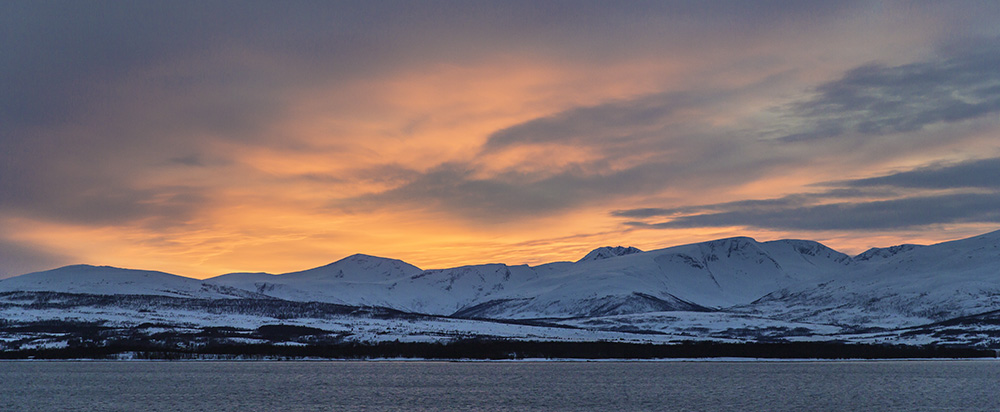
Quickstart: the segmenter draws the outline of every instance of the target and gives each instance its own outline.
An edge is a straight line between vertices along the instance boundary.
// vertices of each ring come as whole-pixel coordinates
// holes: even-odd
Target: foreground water
[[[314,411],[321,410],[342,411],[572,411],[591,410],[736,411],[821,410],[908,411],[931,410],[994,411],[1000,407],[1000,362],[992,360],[966,361],[706,362],[295,362],[0,362],[0,411]]]

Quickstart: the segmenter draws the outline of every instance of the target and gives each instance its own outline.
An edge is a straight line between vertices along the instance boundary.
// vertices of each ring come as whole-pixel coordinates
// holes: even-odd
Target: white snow
[[[73,265],[47,271],[30,273],[12,278],[0,280],[0,292],[25,291],[41,291],[88,294],[120,294],[155,295],[212,299],[225,298],[254,297],[256,295],[245,290],[223,287],[198,280],[162,272],[124,269],[105,266]]]
[[[10,295],[0,307],[0,317],[11,322],[56,319],[111,322],[117,324],[150,323],[231,326],[253,329],[264,324],[288,322],[346,333],[358,340],[420,340],[469,335],[501,336],[522,339],[622,339],[640,341],[774,337],[792,340],[827,339],[846,336],[867,341],[901,339],[898,332],[886,331],[857,334],[867,328],[899,329],[1000,309],[1000,232],[929,246],[906,245],[870,250],[852,258],[816,242],[804,240],[757,241],[739,237],[643,252],[631,247],[599,247],[578,262],[560,262],[533,267],[492,264],[425,270],[398,260],[357,254],[318,268],[277,275],[262,273],[233,273],[202,281],[160,272],[77,265],[0,280],[0,293],[28,291],[105,295],[150,295],[204,299],[271,298],[305,302],[314,301],[360,306],[381,306],[408,312],[496,319],[548,319],[573,328],[543,327],[492,321],[438,318],[416,322],[348,316],[318,319],[278,319],[259,316],[163,309],[148,312],[118,307],[27,308]],[[907,335],[906,342],[940,341],[944,339],[916,333]],[[979,335],[971,334],[966,339],[986,340],[995,331],[986,327]]]

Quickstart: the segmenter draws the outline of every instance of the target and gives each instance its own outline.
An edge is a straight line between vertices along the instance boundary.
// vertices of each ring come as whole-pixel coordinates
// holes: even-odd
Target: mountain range
[[[181,344],[209,328],[232,327],[232,334],[219,338],[244,342],[269,341],[254,331],[275,324],[305,326],[320,332],[289,338],[300,344],[314,340],[361,341],[438,341],[473,336],[522,340],[668,342],[697,341],[821,341],[952,345],[1000,348],[1000,231],[928,246],[906,245],[871,249],[852,257],[810,240],[780,240],[761,242],[744,236],[648,251],[623,246],[597,248],[576,262],[556,262],[537,266],[488,264],[424,270],[400,260],[357,254],[317,268],[283,274],[233,273],[200,280],[160,272],[77,265],[0,280],[0,342],[5,350],[68,345],[80,336],[58,332],[72,325],[87,325],[104,331],[109,338],[161,335],[162,339]]]

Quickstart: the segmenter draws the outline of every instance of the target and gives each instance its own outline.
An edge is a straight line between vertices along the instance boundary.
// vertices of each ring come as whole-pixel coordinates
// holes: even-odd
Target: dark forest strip
[[[914,358],[980,358],[997,357],[993,350],[939,346],[924,346],[849,344],[824,342],[764,343],[729,343],[701,342],[670,344],[645,344],[610,342],[539,342],[471,339],[444,343],[404,343],[398,342],[329,344],[325,345],[293,346],[258,344],[218,344],[189,349],[181,349],[151,345],[115,345],[23,350],[0,352],[1,359],[118,359],[120,354],[128,354],[137,359],[282,359],[318,358],[329,359],[394,359],[477,360],[532,359],[621,359],[727,358],[798,359],[891,359]]]

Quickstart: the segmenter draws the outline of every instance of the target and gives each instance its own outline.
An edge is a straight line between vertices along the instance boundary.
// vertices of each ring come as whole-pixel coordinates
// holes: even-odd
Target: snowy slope
[[[802,281],[810,281],[826,276],[849,263],[850,259],[815,242],[795,241],[757,242],[749,238],[732,238],[647,252],[625,247],[595,249],[578,262],[560,262],[536,267],[490,264],[424,271],[403,261],[364,255],[353,255],[322,267],[278,275],[263,273],[234,273],[200,281],[162,273],[78,266],[14,278],[0,283],[0,291],[35,290],[103,294],[161,294],[204,297],[223,295],[263,296],[296,301],[312,301],[361,306],[382,306],[410,312],[477,317],[517,318],[598,316],[667,311],[703,311],[748,303],[774,291]]]
[[[0,292],[25,291],[35,291],[111,295],[120,294],[143,295],[155,295],[209,299],[248,297],[260,297],[245,290],[215,285],[194,279],[161,272],[124,269],[105,266],[73,265],[47,271],[31,273],[0,281]]]
[[[313,281],[335,281],[368,283],[386,281],[414,275],[421,272],[420,268],[399,260],[360,254],[356,254],[324,266],[302,271],[283,274],[282,277],[292,280],[308,282]]]
[[[354,255],[325,266],[308,270],[277,275],[262,273],[235,273],[208,279],[210,283],[240,288],[287,300],[326,302],[360,306],[384,306],[406,311],[443,315],[447,315],[535,277],[534,271],[526,266],[511,267],[501,264],[489,264],[423,271],[417,267],[398,260],[362,255]]]
[[[627,247],[619,246],[612,247],[608,246],[604,246],[593,250],[578,261],[579,262],[598,260],[638,253],[643,251],[639,249],[631,246]]]
[[[886,259],[901,253],[906,253],[914,249],[926,247],[921,245],[908,244],[899,245],[885,248],[872,248],[854,257],[853,260],[857,262]]]
[[[394,282],[421,273],[420,269],[403,261],[360,254],[356,254],[327,265],[307,270],[277,275],[265,273],[234,273],[206,279],[206,283],[243,289],[282,299],[298,301],[312,301],[365,306],[388,306],[381,295]]]
[[[782,322],[838,325],[849,330],[871,327],[895,328],[913,326],[1000,309],[1000,231],[967,239],[930,246],[905,245],[871,250],[852,258],[811,240],[783,240],[759,242],[745,236],[642,252],[627,248],[599,248],[577,262],[558,262],[534,267],[487,264],[426,271],[398,260],[356,254],[322,267],[277,275],[262,273],[235,273],[201,281],[164,273],[89,266],[73,266],[0,280],[0,291],[43,291],[96,294],[141,294],[210,299],[235,297],[272,298],[304,302],[323,302],[357,306],[381,306],[408,312],[490,319],[583,318],[618,316],[622,319],[645,313],[680,312],[712,312],[725,316]],[[707,315],[698,319],[717,319]]]
[[[600,316],[671,310],[686,310],[701,311],[749,303],[775,290],[801,282],[828,278],[851,264],[850,258],[815,242],[801,241],[781,241],[760,243],[750,238],[740,237],[595,260],[582,260],[571,265],[565,265],[494,299],[462,310],[459,315],[474,317],[512,318]]]
[[[427,314],[498,318],[522,318],[600,316],[663,311],[702,311],[748,303],[778,289],[803,281],[811,281],[842,269],[851,262],[850,258],[815,242],[793,240],[760,243],[748,238],[732,238],[647,252],[632,248],[598,248],[576,263],[562,262],[534,267],[490,264],[424,271],[400,261],[357,254],[321,268],[279,275],[252,273],[231,274],[209,279],[210,283],[240,288],[283,299],[385,307]]]
[[[922,247],[907,245],[867,252],[848,270],[839,276],[817,284],[800,284],[770,294],[752,307],[753,311],[792,320],[888,327],[905,327],[1000,309],[1000,232],[993,232],[971,238]]]

